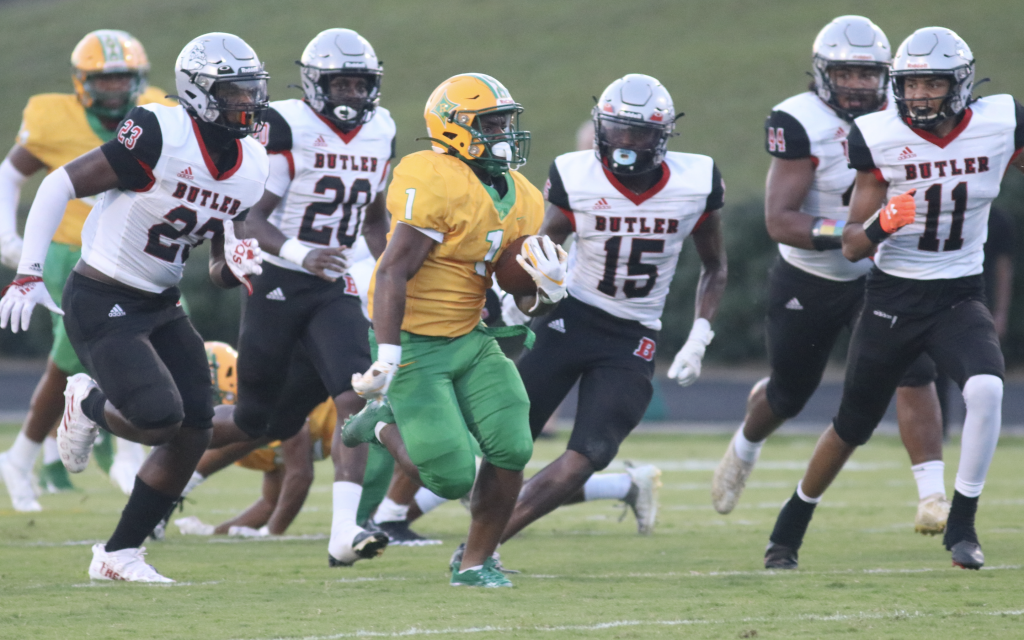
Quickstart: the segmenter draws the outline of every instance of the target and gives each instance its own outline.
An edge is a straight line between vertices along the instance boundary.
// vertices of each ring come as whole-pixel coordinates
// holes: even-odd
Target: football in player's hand
[[[533,279],[516,260],[516,256],[521,253],[523,244],[530,236],[522,236],[511,242],[500,255],[494,266],[494,275],[500,288],[508,293],[519,296],[532,295],[536,293],[537,287]]]

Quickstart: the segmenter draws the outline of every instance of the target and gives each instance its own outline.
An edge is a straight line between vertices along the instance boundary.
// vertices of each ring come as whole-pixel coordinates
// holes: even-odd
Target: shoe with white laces
[[[10,460],[8,452],[0,453],[0,474],[6,487],[12,503],[13,509],[18,512],[38,512],[43,510],[37,499],[30,470],[23,469]]]
[[[643,535],[650,535],[655,527],[659,503],[659,490],[662,485],[661,478],[662,471],[653,465],[644,465],[636,468],[627,462],[626,470],[631,480],[631,487],[624,501],[632,510],[637,520],[638,534]]]
[[[941,493],[934,493],[920,500],[915,519],[915,532],[925,535],[936,535],[945,531],[951,505],[950,501]]]
[[[145,562],[145,547],[123,549],[115,552],[106,552],[104,543],[97,543],[92,547],[93,558],[89,568],[89,578],[96,580],[109,580],[160,583],[174,583],[175,581],[158,573],[154,567]]]
[[[360,559],[370,559],[382,555],[390,540],[386,533],[379,531],[369,531],[355,526],[353,537],[344,542],[345,536],[339,536],[337,540],[332,536],[328,546],[330,567],[350,566]]]
[[[65,410],[60,424],[57,430],[57,442],[60,458],[69,472],[78,473],[84,470],[88,464],[91,452],[99,429],[98,425],[86,416],[82,410],[81,404],[91,391],[96,388],[95,382],[87,375],[83,373],[68,377],[65,393]]]
[[[174,521],[174,524],[179,528],[181,535],[187,535],[210,536],[214,534],[215,525],[203,523],[197,516],[188,516]]]
[[[735,507],[745,487],[746,482],[754,466],[754,462],[746,462],[739,458],[735,452],[734,440],[730,440],[727,450],[715,470],[713,476],[711,493],[713,505],[717,512],[724,515],[730,513]]]

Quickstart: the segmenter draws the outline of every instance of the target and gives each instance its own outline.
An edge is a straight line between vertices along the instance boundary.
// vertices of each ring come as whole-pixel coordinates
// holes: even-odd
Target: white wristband
[[[706,346],[709,345],[714,336],[710,323],[706,318],[697,318],[694,322],[688,337],[688,341],[693,340],[699,341]]]
[[[284,242],[279,251],[278,256],[301,267],[305,258],[313,249],[303,244],[296,238],[290,238]]]
[[[378,351],[377,360],[392,364],[399,364],[401,361],[402,348],[400,345],[384,344],[378,344]]]

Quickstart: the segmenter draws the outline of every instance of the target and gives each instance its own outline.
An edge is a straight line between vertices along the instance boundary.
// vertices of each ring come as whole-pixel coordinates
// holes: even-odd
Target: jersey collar
[[[243,160],[243,148],[241,140],[235,140],[237,147],[237,155],[235,165],[222,173],[215,165],[210,156],[197,124],[193,117],[189,117],[189,119],[202,154],[205,164],[209,172],[214,179],[220,181],[230,178],[241,167]]]
[[[944,137],[940,138],[929,131],[918,129],[911,126],[906,118],[904,121],[916,135],[940,148],[945,148],[954,141],[967,126],[972,117],[972,111],[969,106],[965,111],[964,115],[961,120],[951,132]]]
[[[663,162],[661,166],[662,170],[662,175],[658,182],[641,194],[637,194],[621,183],[615,175],[602,165],[602,169],[604,173],[611,185],[634,204],[638,206],[647,200],[658,194],[666,185],[670,176],[670,171],[667,163]]]
[[[314,114],[330,128],[345,144],[349,144],[355,136],[360,132],[362,124],[356,127],[347,133],[344,132],[328,119],[321,114],[314,111]]]

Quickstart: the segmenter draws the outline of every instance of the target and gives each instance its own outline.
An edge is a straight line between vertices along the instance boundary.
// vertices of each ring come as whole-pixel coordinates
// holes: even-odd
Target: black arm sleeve
[[[394,159],[396,156],[396,148],[397,134],[396,136],[392,138],[391,145],[391,152],[390,159]]]
[[[1019,102],[1015,101],[1015,105],[1016,127],[1014,137],[1014,148],[1019,149],[1024,148],[1024,107]]]
[[[765,148],[770,155],[784,159],[798,159],[812,156],[809,138],[803,125],[792,115],[783,111],[771,111],[765,123]]]
[[[268,129],[266,148],[267,152],[272,153],[278,153],[291,150],[293,145],[292,134],[290,126],[286,120],[282,117],[278,111],[272,107],[267,110],[265,121],[265,125]]]
[[[555,161],[553,161],[549,170],[549,176],[545,186],[545,199],[552,204],[566,210],[571,210],[567,194]]]
[[[101,150],[119,178],[119,187],[123,190],[145,190],[153,183],[152,168],[158,163],[162,150],[162,134],[157,117],[150,111],[141,107],[135,107],[128,114],[118,127],[116,137],[101,146]]]
[[[724,181],[716,163],[713,165],[712,180],[712,189],[706,201],[705,211],[713,211],[721,209],[724,205],[725,186]]]
[[[861,171],[871,171],[876,169],[871,153],[855,121],[847,138],[849,167]]]

